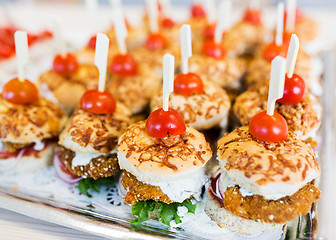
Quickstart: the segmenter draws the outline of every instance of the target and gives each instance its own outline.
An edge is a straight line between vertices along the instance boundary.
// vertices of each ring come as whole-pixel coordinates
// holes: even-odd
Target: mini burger
[[[58,60],[59,58],[63,58],[63,56],[60,57],[56,56],[53,65],[52,69],[44,73],[39,77],[38,82],[46,98],[51,99],[58,102],[66,111],[69,114],[77,107],[81,97],[87,90],[92,89],[96,89],[98,85],[98,80],[99,74],[98,70],[95,65],[85,64],[78,64],[76,57],[69,53],[65,57],[66,60]]]
[[[242,234],[249,234],[281,228],[287,222],[309,212],[313,203],[317,202],[320,197],[320,190],[312,184],[313,180],[319,176],[320,172],[317,160],[313,150],[293,133],[289,131],[285,140],[274,142],[268,142],[258,139],[251,134],[248,125],[237,129],[221,138],[218,142],[218,153],[219,169],[213,176],[207,193],[208,197],[205,208],[207,215],[221,227]]]
[[[228,113],[231,105],[229,97],[225,90],[212,81],[204,81],[207,79],[202,79],[198,74],[188,71],[188,63],[189,57],[193,54],[187,54],[191,48],[191,30],[190,26],[185,24],[180,29],[181,51],[181,72],[174,78],[174,91],[170,95],[169,102],[170,106],[178,111],[183,118],[186,124],[198,130],[206,130],[214,127],[219,126],[225,129],[228,121]],[[151,111],[161,108],[163,99],[162,98],[163,94],[161,90],[151,99]]]
[[[163,79],[163,107],[152,112],[149,116],[146,121],[141,121],[131,126],[121,135],[118,145],[118,159],[119,165],[123,172],[120,182],[124,189],[125,196],[124,197],[125,203],[132,205],[132,213],[139,218],[134,222],[140,222],[148,220],[150,216],[160,219],[162,223],[172,226],[181,222],[180,216],[177,213],[178,209],[183,209],[187,212],[195,212],[195,204],[201,195],[203,186],[206,182],[205,165],[212,156],[212,152],[210,146],[206,141],[204,136],[193,128],[185,124],[181,115],[175,110],[168,107],[169,94],[173,91],[174,71],[174,57],[168,54],[164,56]]]
[[[119,103],[115,104],[115,102],[107,103],[107,99],[112,97],[112,101],[114,101],[113,96],[107,91],[100,93],[95,90],[89,90],[83,96],[81,100],[81,107],[74,112],[65,128],[60,135],[58,144],[59,144],[54,161],[54,165],[61,178],[67,182],[74,183],[81,178],[90,178],[95,179],[113,176],[119,169],[117,160],[116,147],[118,139],[121,134],[128,126],[131,122],[131,112],[123,105]],[[101,105],[101,108],[97,107],[90,108],[90,106],[94,106],[99,94],[104,94],[107,96]],[[65,167],[68,171],[59,171]],[[63,172],[70,173],[68,176]]]
[[[0,97],[0,137],[1,141],[0,160],[0,172],[11,171],[23,173],[30,172],[46,167],[51,163],[55,143],[59,133],[63,128],[66,123],[67,118],[65,112],[57,105],[39,96],[38,90],[34,84],[27,80],[22,81],[16,78],[6,83]]]
[[[148,220],[148,214],[155,215],[165,224],[170,225],[170,220],[175,220],[175,223],[179,223],[178,217],[176,212],[172,212],[172,216],[169,220],[165,219],[164,212],[160,211],[160,206],[167,209],[172,208],[176,211],[179,206],[186,206],[190,212],[191,199],[199,200],[203,186],[206,182],[205,165],[212,155],[212,152],[203,135],[188,125],[183,133],[176,135],[170,135],[163,138],[151,137],[146,129],[146,120],[135,124],[126,130],[120,138],[118,146],[118,159],[120,168],[123,170],[121,183],[126,192],[124,197],[125,203],[132,205],[132,214],[137,216],[139,221],[143,221]],[[147,219],[138,214],[142,208],[149,205],[154,206],[150,210],[146,208]]]
[[[223,129],[227,129],[229,110],[231,105],[229,96],[224,89],[223,89],[215,83],[207,81],[202,81],[198,75],[191,73],[185,74],[177,75],[175,82],[175,87],[174,92],[170,95],[169,104],[181,114],[186,124],[198,130],[207,130],[218,126]],[[185,81],[189,81],[186,79],[184,80],[180,78],[189,78],[191,79],[196,78],[200,84],[200,90],[191,90],[184,87],[183,85],[187,85]],[[158,93],[152,98],[150,106],[152,111],[158,109],[162,104],[162,92]]]

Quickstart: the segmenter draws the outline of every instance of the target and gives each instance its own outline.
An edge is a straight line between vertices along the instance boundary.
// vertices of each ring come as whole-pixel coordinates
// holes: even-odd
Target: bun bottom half
[[[51,165],[53,155],[54,151],[54,145],[52,144],[48,146],[43,150],[34,155],[23,156],[16,165],[16,157],[14,157],[6,159],[0,159],[0,170],[8,168],[8,171],[20,173],[30,173],[46,167],[50,165]],[[12,169],[11,166],[15,166]]]
[[[253,234],[265,231],[270,231],[279,229],[283,227],[283,224],[264,223],[256,221],[243,218],[233,214],[228,211],[208,192],[206,201],[205,206],[205,211],[207,215],[221,227],[237,233],[244,234]]]

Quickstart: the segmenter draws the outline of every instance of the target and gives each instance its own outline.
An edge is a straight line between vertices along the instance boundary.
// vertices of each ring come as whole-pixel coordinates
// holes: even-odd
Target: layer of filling
[[[227,174],[219,171],[211,179],[211,183],[209,187],[209,190],[213,197],[227,210],[234,214],[246,219],[270,223],[277,223],[282,224],[299,216],[307,214],[310,210],[313,203],[317,201],[320,197],[320,191],[313,185],[309,183],[307,184],[292,195],[283,197],[277,200],[270,200],[265,198],[264,196],[258,195],[236,184],[226,177]]]
[[[109,154],[100,153],[96,154],[96,153],[85,154],[74,152],[61,146],[59,146],[56,153],[59,159],[70,172],[75,175],[86,178],[91,178],[95,179],[103,177],[108,177],[114,175],[119,169],[118,161],[116,152],[108,153]]]
[[[38,155],[38,153],[44,150],[51,144],[55,143],[57,139],[46,139],[42,141],[34,141],[31,143],[16,143],[4,142],[0,141],[0,160],[5,160],[11,158],[17,158],[18,156],[22,157],[23,156],[33,156]]]

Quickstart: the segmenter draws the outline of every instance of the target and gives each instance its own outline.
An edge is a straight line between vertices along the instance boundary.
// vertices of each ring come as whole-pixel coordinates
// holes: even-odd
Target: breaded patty
[[[122,178],[120,182],[123,186],[127,192],[127,193],[124,198],[125,203],[132,205],[136,204],[138,201],[147,200],[153,200],[163,202],[168,204],[174,202],[167,197],[158,186],[154,186],[147,184],[138,181],[136,177],[130,173],[124,170],[122,176]]]
[[[227,210],[234,214],[246,219],[255,220],[260,220],[261,222],[282,224],[299,216],[307,214],[311,208],[312,204],[320,199],[320,191],[313,184],[307,184],[294,194],[277,200],[266,200],[262,195],[255,195],[243,197],[239,190],[238,186],[227,188],[224,194],[223,204],[226,210]]]
[[[92,159],[90,163],[84,166],[75,166],[77,167],[72,166],[72,160],[75,156],[75,153],[63,147],[60,146],[56,149],[60,160],[71,173],[81,177],[88,178],[99,179],[97,178],[109,177],[115,174],[119,171],[119,167],[116,153],[108,154],[107,155],[103,154],[93,159]]]

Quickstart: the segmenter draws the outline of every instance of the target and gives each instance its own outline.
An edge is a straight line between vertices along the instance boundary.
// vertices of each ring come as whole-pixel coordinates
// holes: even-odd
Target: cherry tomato
[[[283,35],[283,45],[289,46],[291,37],[293,33],[289,32],[284,32]]]
[[[259,10],[253,9],[247,9],[244,14],[243,19],[243,21],[250,23],[254,25],[260,25],[262,24],[261,19],[261,15]]]
[[[10,102],[20,104],[27,104],[34,103],[38,101],[39,95],[37,87],[33,83],[28,80],[25,79],[25,80],[21,82],[18,78],[14,78],[5,84],[3,88],[2,95],[3,98]]]
[[[302,20],[304,15],[303,14],[301,10],[297,8],[296,7],[295,19],[295,23],[296,23]],[[284,22],[286,22],[287,18],[287,12],[285,9],[284,16]]]
[[[206,13],[202,5],[200,4],[193,4],[191,7],[191,13],[192,17],[197,18],[204,18],[206,17]]]
[[[204,90],[204,88],[202,80],[197,74],[189,72],[190,73],[185,74],[181,73],[177,75],[174,81],[174,92],[185,96],[189,96],[195,94],[202,94]]]
[[[150,50],[152,51],[166,48],[168,44],[167,40],[164,36],[159,33],[153,33],[149,35],[146,41],[146,47]]]
[[[87,46],[92,49],[95,50],[96,44],[96,39],[97,39],[96,35],[95,35],[91,37],[88,42]]]
[[[129,54],[117,54],[112,60],[112,62],[110,68],[111,72],[121,76],[133,76],[137,74],[137,63],[133,56]]]
[[[73,73],[77,70],[79,65],[78,64],[76,57],[72,54],[71,53],[67,53],[66,56],[62,56],[61,54],[57,54],[54,59],[53,64],[53,70],[58,73],[65,76],[71,75]]]
[[[286,122],[282,115],[276,112],[274,112],[273,116],[268,115],[266,111],[264,111],[255,115],[251,120],[249,126],[249,130],[252,135],[257,138],[263,141],[270,142],[276,142],[281,141],[286,139],[288,134],[288,127]]]
[[[288,48],[288,45],[284,44],[280,45],[282,46],[277,46],[275,42],[273,42],[266,46],[266,47],[263,52],[263,58],[271,62],[276,56],[279,56],[286,57]]]
[[[161,22],[161,26],[164,28],[171,28],[175,26],[175,22],[170,18],[166,17],[162,19]]]
[[[7,45],[3,44],[3,46],[0,42],[0,57],[5,58],[7,58],[11,56],[15,53],[15,49]]]
[[[30,46],[34,43],[39,39],[39,36],[34,34],[29,34],[27,35],[28,41],[28,45]]]
[[[209,40],[213,40],[214,38],[216,26],[216,24],[207,24],[204,29],[203,31],[203,35],[205,39]]]
[[[116,107],[116,101],[114,97],[110,92],[105,90],[106,91],[101,92],[97,90],[87,90],[83,95],[80,101],[81,106],[84,110],[97,114],[110,114],[114,112]]]
[[[304,96],[306,87],[305,81],[299,76],[295,74],[290,78],[288,78],[286,74],[284,89],[284,93],[282,98],[277,100],[278,102],[285,103],[292,103],[292,104],[301,102]]]
[[[146,122],[146,129],[149,136],[157,138],[164,138],[168,136],[173,136],[182,134],[186,129],[185,123],[182,117],[176,110],[169,108],[168,111],[165,111],[161,108],[152,112],[149,116]]]
[[[219,59],[223,58],[226,54],[226,53],[222,45],[220,44],[215,43],[213,40],[207,40],[203,45],[202,49],[202,53],[206,55],[207,56],[217,59]]]

